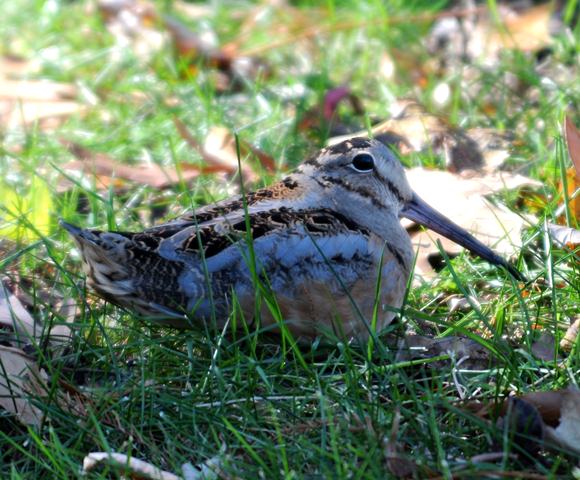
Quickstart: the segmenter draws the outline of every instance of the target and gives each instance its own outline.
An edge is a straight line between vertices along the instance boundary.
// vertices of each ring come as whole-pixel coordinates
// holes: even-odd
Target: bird
[[[414,261],[414,250],[409,236],[399,220],[405,217],[439,233],[493,264],[504,268],[517,279],[522,278],[518,270],[484,244],[423,201],[410,187],[402,165],[392,150],[375,139],[356,137],[322,149],[277,183],[205,206],[175,219],[140,232],[106,231],[81,228],[61,220],[61,225],[73,236],[82,257],[88,285],[106,300],[161,324],[181,328],[212,324],[223,329],[236,310],[246,325],[274,332],[289,331],[301,344],[317,338],[367,341],[390,324],[402,306]]]

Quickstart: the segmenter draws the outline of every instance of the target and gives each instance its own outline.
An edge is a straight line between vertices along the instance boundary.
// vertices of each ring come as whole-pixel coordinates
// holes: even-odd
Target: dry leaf
[[[103,465],[107,465],[121,472],[125,475],[144,479],[157,480],[183,480],[182,477],[161,469],[145,461],[134,458],[123,454],[111,452],[91,452],[83,459],[83,473],[86,474],[94,470],[99,466]]]
[[[503,417],[498,420],[498,427],[510,429],[510,434],[521,448],[531,453],[535,453],[545,439],[555,445],[580,454],[580,391],[569,389],[567,390],[540,392],[531,392],[518,397],[511,397],[505,400],[500,407],[500,413]],[[494,410],[494,402],[484,405],[479,402],[470,402],[466,407],[475,412],[481,418],[489,417]]]
[[[77,102],[73,101],[77,94],[75,85],[41,80],[16,80],[4,79],[0,78],[0,125],[9,128],[40,122],[42,129],[48,129],[56,127],[67,117],[73,114],[82,112],[85,108]]]
[[[403,154],[413,151],[422,151],[430,148],[435,149],[441,147],[444,133],[448,130],[447,124],[439,117],[427,113],[423,106],[413,100],[401,100],[392,107],[393,113],[391,118],[375,125],[371,128],[373,136],[379,140],[383,141],[383,137],[399,139],[398,144],[399,149]],[[337,137],[330,138],[326,144],[333,145],[357,136],[368,136],[368,131],[362,130],[357,132]]]
[[[575,169],[577,178],[580,182],[580,132],[577,128],[572,122],[568,115],[567,117],[566,115],[564,123],[564,129],[566,142],[568,149],[569,154]]]
[[[560,410],[560,417],[559,424],[556,428],[548,427],[546,430],[546,438],[565,448],[580,454],[580,392],[568,390],[561,392],[563,397]]]
[[[215,68],[230,75],[234,58],[233,52],[227,52],[216,47],[215,41],[209,40],[205,37],[194,32],[181,22],[173,17],[165,15],[162,20],[163,25],[168,31],[172,39],[177,56],[182,59],[191,63],[190,73],[195,73],[196,66],[199,64],[209,67]]]
[[[229,130],[223,127],[213,127],[208,134],[204,142],[203,146],[194,138],[183,123],[178,119],[174,117],[174,122],[180,134],[185,141],[201,155],[204,160],[209,166],[229,174],[235,174],[238,170],[238,158],[235,138]],[[240,162],[242,166],[242,176],[245,183],[252,183],[256,181],[258,176],[246,162],[245,160],[251,156],[255,156],[266,170],[271,171],[275,171],[275,162],[272,157],[239,138]]]
[[[51,130],[59,126],[68,117],[75,114],[79,114],[85,111],[85,107],[78,103],[73,101],[34,101],[0,100],[0,127],[5,127],[9,129],[16,128],[20,126],[33,124],[38,122],[42,130]]]
[[[519,397],[511,397],[505,403],[505,409],[504,416],[498,419],[497,426],[499,430],[507,430],[502,436],[507,435],[520,448],[531,455],[536,455],[540,449],[545,436],[545,426],[539,411],[535,405]]]
[[[510,135],[490,129],[477,128],[466,131],[451,126],[441,117],[428,113],[422,105],[412,100],[400,100],[393,107],[394,114],[391,118],[373,126],[371,130],[374,137],[387,145],[395,145],[402,154],[407,154],[414,151],[419,152],[425,152],[429,151],[438,154],[444,154],[448,170],[458,173],[467,170],[475,170],[483,172],[493,172],[502,164],[509,155],[513,140]],[[334,137],[329,139],[327,143],[332,145],[356,136],[368,136],[367,130]]]
[[[462,368],[471,369],[481,369],[488,368],[490,360],[490,354],[488,350],[475,341],[467,338],[453,336],[440,338],[418,335],[408,335],[399,342],[396,361],[399,362],[437,357],[441,355],[448,355],[456,361],[461,362]],[[432,363],[430,365],[437,368],[438,364]]]
[[[491,12],[486,9],[482,13],[469,16],[457,17],[446,17],[441,19],[434,24],[426,42],[431,53],[438,53],[445,63],[477,60],[487,65],[495,65],[498,61],[502,52],[507,49],[515,49],[525,52],[535,52],[550,45],[551,41],[552,15],[553,8],[550,3],[546,3],[518,12],[505,5],[499,5],[498,9],[500,24],[498,25]]]
[[[160,189],[169,187],[183,181],[187,183],[198,177],[203,170],[191,164],[181,164],[178,170],[174,167],[163,167],[154,163],[132,166],[121,164],[104,154],[92,152],[76,144],[68,144],[69,151],[80,160],[71,162],[63,166],[64,170],[81,171],[95,176],[97,180],[97,186],[109,185],[112,178],[127,180]],[[212,169],[203,169],[205,173]],[[61,186],[69,183],[62,183]]]
[[[69,298],[67,299],[63,299],[58,306],[58,315],[61,320],[59,323],[55,323],[50,330],[48,339],[52,355],[61,355],[65,348],[69,346],[74,334],[74,331],[71,325],[76,319],[80,311],[79,304],[74,300]]]
[[[513,135],[507,132],[500,132],[496,130],[488,128],[473,128],[466,131],[466,135],[475,143],[482,157],[483,163],[481,170],[490,173],[494,172],[501,168],[505,161],[509,156],[516,139]],[[465,169],[460,165],[451,165],[452,170],[459,172]],[[456,162],[461,157],[453,158],[447,162]]]
[[[179,13],[182,14],[192,20],[198,20],[210,17],[215,10],[211,5],[195,4],[179,0],[172,1],[172,8]]]
[[[563,205],[559,207],[558,211],[563,211],[566,206],[568,208],[572,216],[576,219],[580,219],[580,179],[574,167],[566,169],[566,193],[564,193],[564,184],[560,182],[558,189],[562,199],[567,198],[568,200],[567,206]],[[565,224],[566,220],[566,215],[561,215],[557,220]]]
[[[0,57],[0,77],[9,78],[20,78],[24,76],[37,73],[39,69],[39,64],[16,56],[5,55]]]
[[[37,345],[41,340],[45,340],[50,348],[51,356],[60,355],[69,345],[74,333],[70,325],[76,318],[78,311],[78,305],[72,300],[62,299],[53,304],[53,308],[59,312],[59,316],[62,320],[51,327],[49,331],[33,318],[23,305],[18,297],[8,289],[4,282],[0,282],[0,336],[4,344],[20,348],[32,345]],[[19,293],[25,304],[34,305],[34,299],[30,298],[27,303],[24,291]],[[51,296],[56,295],[52,291]]]
[[[549,391],[545,392],[531,392],[521,396],[521,399],[535,406],[538,410],[543,420],[546,425],[554,427],[558,425],[563,401],[563,391]]]
[[[528,393],[520,398],[535,406],[538,410],[546,426],[546,438],[560,446],[580,454],[580,392],[575,390],[561,390],[562,391]]]
[[[166,46],[167,40],[171,40],[175,54],[180,64],[187,64],[187,76],[198,75],[200,67],[214,80],[215,87],[218,92],[229,90],[244,85],[238,80],[243,77],[254,77],[269,70],[263,62],[254,58],[239,56],[233,47],[219,48],[213,35],[201,34],[193,31],[184,23],[170,15],[159,13],[154,4],[136,0],[99,0],[98,5],[109,31],[114,37],[119,48],[114,52],[116,59],[122,56],[125,48],[130,47],[134,54],[145,61],[149,61],[154,54]],[[204,14],[208,13],[206,8]]]
[[[46,390],[45,382],[47,378],[46,373],[38,368],[34,360],[19,349],[0,345],[0,406],[15,415],[23,424],[39,426],[42,418],[42,412],[31,403],[29,395],[42,395]]]
[[[577,316],[577,318],[571,322],[571,323],[560,343],[561,349],[567,352],[571,351],[577,341],[580,330],[580,316]]]
[[[204,158],[219,159],[220,164],[229,165],[230,170],[236,171],[238,167],[238,155],[236,147],[235,138],[229,130],[223,127],[212,127],[205,139],[202,150]],[[242,146],[240,141],[240,161],[242,165],[243,174],[245,181],[253,182],[257,179],[257,175],[247,166],[245,161],[249,155],[247,151],[242,151]]]
[[[15,334],[15,338],[10,341],[14,341],[18,344],[30,343],[30,341],[35,339],[40,334],[42,329],[40,329],[35,325],[35,321],[16,296],[10,292],[3,282],[0,282],[0,327],[2,330],[7,329]]]
[[[572,249],[579,245],[580,245],[580,230],[575,229],[573,228],[549,223],[547,226],[550,237],[554,243],[560,246],[566,246]]]
[[[484,196],[504,189],[513,189],[525,186],[540,186],[538,182],[522,176],[505,173],[467,178],[448,172],[426,170],[422,168],[415,168],[407,171],[407,177],[413,190],[429,204],[463,228],[471,233],[481,241],[501,254],[509,257],[519,251],[522,245],[520,232],[527,223],[525,219],[505,208],[501,208],[490,203]],[[416,271],[419,275],[428,277],[433,275],[432,265],[441,257],[436,242],[440,241],[445,251],[452,257],[462,252],[462,247],[442,236],[430,231],[417,230],[413,223],[403,219],[403,225],[408,229],[415,247],[420,248]],[[530,217],[527,221],[534,222]]]
[[[402,453],[403,448],[398,442],[398,435],[401,417],[399,409],[397,408],[393,417],[393,421],[390,434],[388,438],[383,439],[383,445],[387,468],[394,478],[413,478],[417,471],[417,464],[410,458]]]
[[[108,30],[115,40],[117,48],[111,50],[112,61],[121,61],[129,46],[136,56],[144,61],[148,61],[151,57],[165,46],[167,39],[164,33],[155,28],[158,18],[154,5],[143,1],[135,0],[97,0],[97,6],[104,20]]]
[[[39,80],[8,80],[0,78],[0,100],[15,100],[28,101],[49,102],[75,98],[77,94],[75,86],[70,84]]]
[[[533,343],[531,347],[531,351],[534,356],[539,359],[548,362],[559,361],[562,359],[556,356],[556,343],[555,339],[553,335],[548,333],[542,333],[538,339]]]

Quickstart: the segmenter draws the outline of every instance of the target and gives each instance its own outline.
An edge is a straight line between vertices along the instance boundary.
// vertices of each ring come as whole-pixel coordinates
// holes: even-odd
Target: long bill
[[[474,237],[449,219],[438,212],[414,193],[412,199],[405,206],[401,212],[400,215],[426,227],[444,236],[491,263],[491,264],[503,266],[509,272],[518,280],[525,281],[523,275],[514,267],[488,247]]]

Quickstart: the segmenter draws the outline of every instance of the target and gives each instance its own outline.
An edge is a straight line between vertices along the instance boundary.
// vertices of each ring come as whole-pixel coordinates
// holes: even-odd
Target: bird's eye
[[[355,156],[352,160],[352,166],[356,171],[361,172],[369,172],[373,170],[375,164],[374,159],[370,154],[364,153],[360,153]]]

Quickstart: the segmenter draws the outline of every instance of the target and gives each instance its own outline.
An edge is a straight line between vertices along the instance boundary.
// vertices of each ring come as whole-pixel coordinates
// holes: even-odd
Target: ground
[[[514,440],[514,430],[491,415],[477,415],[478,407],[504,404],[505,397],[577,387],[580,364],[579,348],[561,352],[558,344],[580,305],[578,247],[553,245],[546,230],[549,222],[576,228],[579,208],[570,197],[570,160],[561,127],[566,114],[579,125],[577,1],[568,2],[553,16],[561,22],[557,35],[517,30],[518,47],[486,37],[490,51],[460,54],[431,33],[434,22],[447,17],[448,2],[212,2],[208,5],[158,1],[142,14],[114,12],[115,2],[89,2],[18,0],[1,4],[0,76],[56,81],[66,86],[29,86],[20,99],[3,79],[1,110],[0,198],[0,273],[5,287],[19,298],[47,335],[51,325],[72,321],[74,337],[62,349],[41,340],[24,348],[46,375],[46,390],[31,401],[43,418],[26,426],[6,410],[0,412],[0,473],[3,478],[73,478],[79,476],[84,456],[97,450],[123,453],[178,474],[185,463],[200,465],[213,457],[223,478],[480,478],[568,478],[580,458],[570,450]],[[248,158],[247,187],[265,186],[324,145],[329,136],[369,127],[392,116],[392,107],[403,99],[413,99],[454,129],[488,128],[510,137],[510,154],[502,168],[541,182],[533,194],[501,189],[491,201],[533,219],[522,231],[523,243],[511,257],[529,281],[515,282],[507,273],[465,254],[410,288],[398,321],[371,346],[349,345],[300,347],[256,332],[180,331],[155,326],[95,297],[85,286],[78,253],[57,220],[103,229],[137,230],[240,191],[235,156],[213,166],[181,129],[201,142],[220,125],[275,160]],[[397,342],[410,333],[433,337],[467,336],[474,340],[484,362],[470,365],[453,353],[402,358]],[[447,169],[443,147],[414,148],[398,143],[404,165]],[[354,95],[337,107],[332,125],[314,107],[332,109],[331,93],[344,86]],[[229,60],[240,63],[245,53],[262,66],[236,77]],[[104,169],[80,175],[81,147]],[[139,173],[111,176],[107,161],[140,167]],[[541,334],[553,335],[547,358],[533,353]],[[210,50],[205,59],[197,41],[214,36],[223,51]],[[87,478],[116,478],[118,467],[100,467]],[[160,165],[177,172],[170,182],[150,165]],[[492,0],[484,4],[493,23],[501,13]],[[190,33],[174,29],[163,13],[180,20]],[[477,22],[466,29],[474,37],[481,26]],[[546,45],[526,41],[539,35]],[[27,106],[35,94],[42,98],[32,107]],[[27,108],[48,109],[46,116]]]

